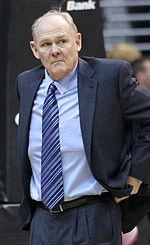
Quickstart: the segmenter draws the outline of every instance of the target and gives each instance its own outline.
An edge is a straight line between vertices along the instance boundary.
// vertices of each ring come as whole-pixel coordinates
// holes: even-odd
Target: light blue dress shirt
[[[59,113],[59,122],[60,140],[62,163],[63,172],[64,188],[64,200],[67,201],[75,199],[81,196],[88,195],[100,195],[102,191],[102,187],[96,180],[93,176],[88,165],[85,153],[81,131],[79,113],[79,109],[77,87],[77,65],[74,70],[68,75],[59,81],[55,82],[57,88],[56,93],[56,97],[58,105]],[[42,134],[42,108],[47,92],[49,86],[53,81],[45,69],[45,78],[42,82],[40,86],[35,99],[32,111],[31,121],[29,135],[29,140],[28,153],[31,164],[32,170],[32,175],[30,185],[30,192],[31,198],[37,201],[41,201],[41,156]]]

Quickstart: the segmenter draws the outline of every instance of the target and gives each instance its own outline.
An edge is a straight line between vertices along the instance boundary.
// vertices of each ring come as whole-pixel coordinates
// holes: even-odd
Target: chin
[[[70,71],[69,72],[67,71],[59,71],[61,72],[56,72],[53,77],[55,77],[55,80],[59,80],[63,78],[67,75],[68,75]]]

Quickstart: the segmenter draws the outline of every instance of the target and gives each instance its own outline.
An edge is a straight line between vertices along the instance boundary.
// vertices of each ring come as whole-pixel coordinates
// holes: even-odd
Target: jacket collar
[[[87,62],[81,59],[79,59],[79,65],[78,82],[79,102],[79,108],[80,116],[81,128],[83,139],[86,154],[88,162],[90,163],[91,153],[92,133],[93,120],[95,108],[96,98],[97,85],[98,81],[94,78],[94,71]]]

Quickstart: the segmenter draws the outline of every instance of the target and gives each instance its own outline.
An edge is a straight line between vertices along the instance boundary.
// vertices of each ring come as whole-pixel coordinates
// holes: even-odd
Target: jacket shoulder
[[[123,64],[125,65],[129,65],[130,67],[130,64],[126,61],[125,60],[113,59],[102,58],[88,57],[84,56],[82,59],[86,61],[88,63],[90,64],[88,65],[95,66],[99,65],[104,66],[108,66],[106,67],[110,66],[114,68],[115,67],[119,67]]]
[[[126,74],[126,72],[132,75],[133,75],[133,70],[131,66],[127,61],[123,60],[112,59],[102,58],[87,57],[83,57],[83,60],[88,63],[91,68],[98,74],[100,74],[106,77],[107,74],[107,77],[111,77],[115,75],[116,74],[117,76],[119,72],[121,69],[121,73],[123,70]]]
[[[27,78],[31,79],[31,78],[39,75],[44,72],[44,67],[41,65],[38,66],[33,68],[25,71],[19,74],[18,77],[19,80],[22,79],[20,80],[25,79],[29,79]]]

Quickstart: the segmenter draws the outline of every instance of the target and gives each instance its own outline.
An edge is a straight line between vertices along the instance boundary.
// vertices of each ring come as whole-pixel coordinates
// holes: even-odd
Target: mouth
[[[56,64],[60,62],[65,62],[62,60],[55,60],[57,61],[52,61],[52,64]]]

